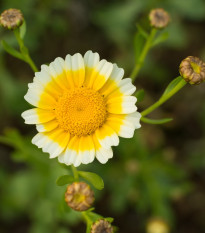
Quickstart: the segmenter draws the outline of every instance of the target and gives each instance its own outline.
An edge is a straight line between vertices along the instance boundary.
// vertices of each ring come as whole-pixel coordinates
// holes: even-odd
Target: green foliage
[[[141,89],[137,91],[135,95],[137,99],[138,103],[139,102],[143,101],[145,95],[145,91],[142,89]]]
[[[1,41],[3,48],[4,48],[6,52],[15,57],[21,60],[24,60],[24,58],[21,53],[16,50],[9,45],[6,41],[2,40],[2,43]]]
[[[164,124],[169,122],[173,120],[172,118],[168,118],[158,119],[151,119],[149,118],[143,117],[142,116],[141,121],[149,124]]]
[[[78,171],[78,174],[83,178],[92,184],[96,189],[101,190],[104,188],[104,183],[102,178],[98,175],[94,173],[90,172]]]
[[[57,179],[56,184],[59,186],[64,186],[65,184],[69,184],[73,182],[74,182],[74,177],[70,175],[65,175],[61,176]]]
[[[5,136],[0,136],[0,142],[12,146],[15,150],[11,155],[13,160],[17,163],[21,164],[23,163],[28,165],[28,167],[22,170],[15,172],[15,175],[9,174],[9,169],[4,171],[1,176],[0,183],[3,192],[0,197],[1,207],[1,217],[6,222],[16,218],[16,213],[27,217],[31,223],[29,232],[33,233],[40,232],[56,232],[59,227],[59,222],[64,222],[64,224],[68,224],[71,226],[79,222],[79,214],[76,213],[67,208],[64,203],[63,197],[65,190],[64,188],[58,187],[55,184],[56,177],[63,173],[66,173],[68,168],[63,167],[58,164],[56,160],[49,160],[47,156],[30,143],[31,137],[27,138],[27,139],[20,135],[18,131],[10,129],[6,131]],[[69,231],[69,226],[65,226]],[[6,180],[9,182],[4,182]]]
[[[136,92],[140,111],[142,110],[142,103],[148,106],[162,93],[162,89],[178,72],[178,64],[185,56],[190,55],[204,56],[203,33],[205,14],[205,0],[192,0],[138,1],[134,0],[120,1],[89,1],[62,0],[58,1],[8,0],[1,3],[1,12],[8,8],[20,8],[27,22],[20,27],[20,36],[25,42],[38,66],[48,63],[56,57],[64,56],[68,53],[83,52],[89,49],[100,52],[102,57],[117,63],[124,68],[128,77],[143,48],[148,35],[151,29],[147,17],[150,9],[156,7],[163,7],[171,14],[171,23],[165,30],[158,32],[152,44],[153,48],[146,58],[143,68],[140,72],[140,79],[135,82],[137,87],[143,87]],[[204,200],[196,201],[204,192],[203,183],[205,161],[204,138],[205,129],[204,118],[205,111],[203,86],[189,88],[175,101],[167,104],[163,110],[174,116],[174,121],[164,126],[142,125],[142,129],[137,132],[133,139],[120,140],[120,146],[114,149],[114,158],[104,165],[95,162],[81,168],[92,172],[79,171],[80,177],[101,191],[96,191],[97,211],[103,214],[105,210],[119,222],[123,219],[125,224],[135,217],[136,223],[133,230],[128,223],[122,232],[141,232],[145,222],[149,217],[161,216],[174,226],[174,222],[178,224],[177,228],[180,233],[184,230],[189,233],[189,226],[199,233],[203,225],[203,210]],[[0,227],[1,232],[14,232],[17,225],[26,228],[25,232],[34,233],[57,233],[85,232],[79,223],[82,219],[81,215],[67,207],[64,201],[65,184],[72,182],[69,167],[59,164],[56,159],[50,160],[47,155],[31,144],[31,136],[37,132],[31,127],[24,125],[19,114],[29,107],[23,99],[27,89],[27,83],[31,82],[33,74],[22,61],[17,61],[5,53],[7,52],[22,60],[22,56],[18,51],[17,43],[12,33],[0,28],[0,38],[4,41],[0,47],[0,124],[1,134],[0,138],[1,148],[0,180],[1,190],[0,199],[1,211],[0,216],[3,223]],[[163,96],[169,94],[179,83],[182,79],[178,77],[171,82],[166,89]],[[172,119],[168,118],[156,120],[149,118],[142,118],[144,122],[156,124],[166,123]],[[88,211],[88,217],[93,221],[103,216]],[[186,199],[189,193],[191,197],[190,204]],[[153,118],[160,118],[160,110]],[[105,182],[105,189],[102,178],[96,174],[101,174]],[[194,221],[193,210],[197,217]],[[185,221],[192,216],[192,221]],[[104,218],[111,222],[112,218]],[[86,232],[90,231],[90,224]],[[183,211],[178,211],[179,206]],[[191,198],[195,194],[197,198]]]
[[[164,92],[162,96],[162,97],[168,95],[180,82],[184,79],[180,76],[176,78],[172,81],[171,82],[167,87]]]

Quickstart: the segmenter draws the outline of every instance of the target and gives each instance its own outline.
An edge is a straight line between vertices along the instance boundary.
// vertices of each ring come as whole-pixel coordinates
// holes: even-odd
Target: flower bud
[[[170,21],[170,17],[169,15],[164,9],[160,8],[155,8],[157,9],[154,9],[150,11],[149,18],[151,26],[155,27],[156,28],[161,29],[166,27]]]
[[[201,60],[199,58],[192,56],[190,56],[186,58],[181,62],[179,69],[180,74],[184,79],[187,82],[191,84],[199,84],[205,81],[205,63]]]
[[[0,16],[0,24],[5,28],[11,30],[13,30],[19,27],[23,24],[24,20],[23,16],[20,10],[16,9],[7,9],[9,10],[5,10]]]
[[[169,233],[169,227],[165,221],[161,219],[157,218],[155,218],[150,220],[149,220],[147,224],[147,225],[146,229],[147,228],[146,232],[149,233]]]
[[[84,182],[75,182],[70,185],[67,186],[67,189],[65,195],[65,200],[69,206],[73,209],[77,211],[84,211],[90,208],[94,201],[94,193],[91,189],[89,185]]]
[[[108,223],[108,221],[104,219],[101,219],[97,221],[91,226],[91,233],[113,233],[113,228],[110,223],[109,221]]]

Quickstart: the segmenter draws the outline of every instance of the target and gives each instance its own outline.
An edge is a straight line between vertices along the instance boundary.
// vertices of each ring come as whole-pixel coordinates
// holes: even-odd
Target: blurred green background
[[[160,217],[170,226],[171,232],[184,233],[205,233],[205,145],[205,84],[198,86],[192,86],[188,85],[179,93],[150,116],[154,118],[167,117],[173,117],[174,121],[164,125],[150,125],[142,124],[142,128],[136,132],[133,139],[122,139],[119,146],[114,149],[114,158],[104,165],[95,162],[79,169],[98,173],[103,177],[106,188],[102,191],[95,191],[96,197],[96,212],[104,216],[110,216],[115,218],[114,224],[119,227],[119,232],[126,233],[146,232],[146,222],[153,217]],[[25,42],[29,49],[32,57],[38,66],[52,61],[58,56],[62,57],[79,52],[83,54],[88,50],[97,51],[101,57],[119,65],[125,69],[126,78],[130,75],[135,62],[135,52],[138,46],[135,42],[137,29],[135,23],[139,23],[149,30],[148,15],[151,8],[162,7],[170,13],[172,21],[165,31],[169,34],[169,38],[150,52],[135,84],[138,89],[145,89],[145,98],[138,104],[140,112],[158,99],[169,82],[178,75],[178,67],[181,60],[190,55],[197,56],[205,60],[205,0],[199,0],[64,0],[2,0],[0,4],[0,12],[9,8],[18,8],[23,12],[27,25],[27,31]],[[55,182],[58,176],[69,173],[68,168],[62,166],[55,160],[49,160],[48,155],[43,153],[30,143],[31,139],[36,132],[35,127],[25,125],[20,114],[30,107],[23,98],[27,89],[27,84],[33,80],[33,73],[27,65],[5,53],[0,45],[0,157],[0,184],[1,188],[0,197],[0,232],[57,233],[85,232],[85,227],[79,214],[69,209],[64,203],[64,194],[66,187],[58,187]],[[0,28],[0,39],[6,40],[10,45],[17,46],[13,33]]]

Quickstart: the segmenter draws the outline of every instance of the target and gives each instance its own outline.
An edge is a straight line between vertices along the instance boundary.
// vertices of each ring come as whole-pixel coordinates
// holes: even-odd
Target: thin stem
[[[85,211],[81,212],[81,213],[85,220],[88,225],[91,221],[92,223],[92,221],[87,214],[86,211]]]
[[[150,35],[149,35],[142,51],[140,55],[136,65],[130,77],[134,80],[136,79],[139,72],[141,68],[142,67],[147,54],[152,45],[152,42],[156,34],[157,30],[158,29],[152,28]]]
[[[169,99],[175,94],[183,87],[186,85],[186,82],[182,79],[172,90],[165,95],[164,95],[155,103],[146,109],[142,112],[141,113],[142,117],[146,116],[147,115],[153,111]]]
[[[14,33],[20,48],[20,51],[24,58],[24,61],[30,65],[31,69],[35,72],[39,71],[38,70],[38,69],[35,64],[31,58],[29,54],[29,52],[26,46],[25,46],[23,41],[21,37],[20,36],[19,29],[16,29],[15,31],[14,29]]]
[[[76,181],[80,180],[79,179],[78,170],[77,172],[76,166],[75,168],[72,164],[71,166],[71,170],[72,168],[73,175]]]

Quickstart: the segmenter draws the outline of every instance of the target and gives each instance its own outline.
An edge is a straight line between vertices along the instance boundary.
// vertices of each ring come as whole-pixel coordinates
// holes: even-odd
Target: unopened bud
[[[153,219],[149,220],[149,222],[147,224],[147,233],[169,233],[169,227],[167,223],[163,220],[158,218]]]
[[[11,30],[13,30],[19,27],[23,24],[24,20],[23,16],[20,10],[16,9],[9,9],[2,12],[2,14],[0,16],[0,24],[5,28]]]
[[[113,233],[113,228],[110,223],[109,221],[108,223],[108,221],[104,219],[101,219],[97,221],[91,226],[91,233]]]
[[[170,17],[169,15],[164,9],[160,8],[155,8],[157,9],[154,9],[150,11],[149,18],[151,26],[155,27],[156,28],[161,29],[166,27],[170,21]]]
[[[187,82],[191,84],[199,84],[205,81],[205,63],[201,60],[199,58],[192,56],[190,56],[186,58],[181,62],[179,69],[180,74],[184,79]]]
[[[90,208],[94,201],[94,193],[91,189],[89,185],[84,182],[75,182],[70,185],[68,185],[65,195],[65,200],[69,206],[73,209],[77,211],[84,211]]]

